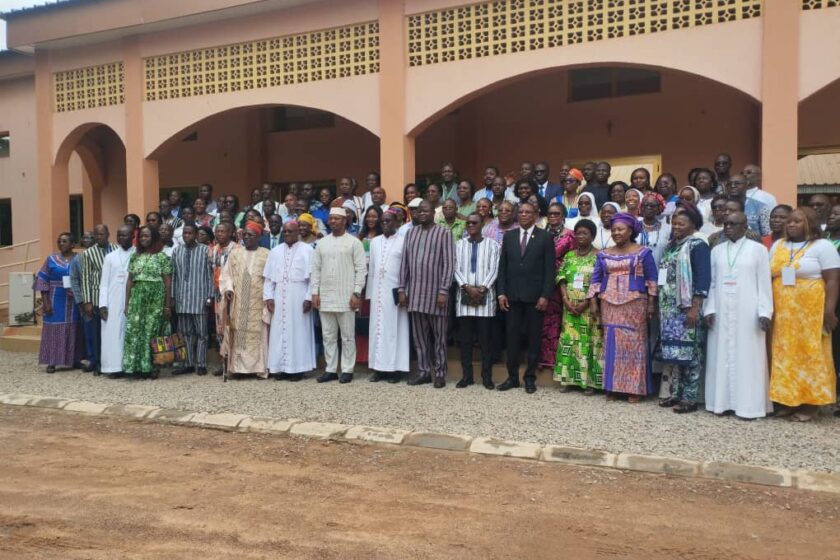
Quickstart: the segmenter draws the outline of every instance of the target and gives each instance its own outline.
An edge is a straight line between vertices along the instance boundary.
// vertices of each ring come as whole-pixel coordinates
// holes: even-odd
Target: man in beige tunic
[[[311,274],[312,306],[320,311],[326,367],[325,373],[316,379],[320,383],[337,380],[341,383],[352,382],[356,356],[355,333],[355,311],[359,308],[366,277],[366,261],[363,245],[356,237],[346,232],[347,215],[343,207],[330,209],[328,221],[332,233],[318,242],[314,255]],[[338,375],[338,343],[339,331],[341,339],[341,376]]]
[[[227,364],[228,374],[250,374],[267,379],[266,352],[268,345],[268,325],[271,319],[264,316],[263,292],[264,282],[263,272],[270,251],[258,245],[263,227],[253,221],[245,224],[242,234],[244,249],[231,252],[220,276],[219,287],[230,307],[224,338],[226,344],[221,353]]]

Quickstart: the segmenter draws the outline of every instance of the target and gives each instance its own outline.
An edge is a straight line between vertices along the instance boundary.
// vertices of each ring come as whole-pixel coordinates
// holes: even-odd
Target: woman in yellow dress
[[[773,244],[770,255],[774,306],[770,392],[770,399],[783,407],[776,413],[801,422],[813,420],[819,406],[833,404],[836,399],[836,381],[831,346],[831,331],[837,327],[838,320],[835,311],[840,283],[840,257],[831,242],[823,238],[818,219],[814,211],[809,208],[798,208],[791,213],[785,231],[785,237]]]

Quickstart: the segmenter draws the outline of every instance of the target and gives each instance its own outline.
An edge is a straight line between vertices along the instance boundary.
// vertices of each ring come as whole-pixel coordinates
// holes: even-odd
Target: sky
[[[0,0],[0,13],[22,8],[26,8],[30,7],[54,2],[56,0]],[[5,21],[0,20],[0,50],[6,50],[6,26]]]

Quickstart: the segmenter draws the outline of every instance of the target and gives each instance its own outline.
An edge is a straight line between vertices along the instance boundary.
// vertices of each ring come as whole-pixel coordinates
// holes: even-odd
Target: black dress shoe
[[[406,383],[410,386],[416,386],[431,383],[431,377],[428,375],[422,375],[410,380]]]
[[[445,388],[446,384],[445,378],[435,378],[433,386],[436,389]]]
[[[380,372],[374,372],[369,379],[370,382],[374,382],[375,383],[383,380],[384,379],[383,374],[380,374]]]
[[[207,375],[207,368],[205,367],[198,367],[196,371],[196,375],[202,376]]]
[[[221,376],[223,375],[223,371],[222,367],[217,367],[219,368],[214,369],[213,374],[215,376]]]
[[[322,383],[334,381],[339,379],[338,375],[334,372],[326,372],[316,378],[317,383]]]
[[[469,386],[474,384],[474,381],[472,377],[466,377],[466,376],[459,380],[456,385],[456,388],[465,388]]]
[[[51,365],[48,365],[46,369],[46,373],[51,374],[55,373],[56,369],[55,366]]]
[[[518,380],[516,380],[509,378],[501,384],[496,387],[498,391],[506,391],[515,388],[519,388],[520,384]]]
[[[525,389],[526,393],[531,394],[535,393],[537,389],[536,385],[533,383],[526,383],[525,385]]]
[[[187,374],[192,373],[196,371],[194,367],[180,367],[172,370],[171,374],[174,376]]]
[[[491,379],[484,379],[483,381],[483,385],[486,389],[490,390],[494,390],[495,389],[495,385]]]
[[[344,384],[346,384],[352,382],[354,377],[352,373],[346,373],[346,372],[341,374],[339,378],[339,383]]]
[[[82,372],[87,373],[94,371],[94,366],[90,363],[83,364],[83,365],[81,369]]]
[[[663,399],[659,401],[658,405],[661,407],[665,408],[672,407],[678,404],[679,403],[679,399],[672,397],[668,397],[670,398]]]
[[[97,377],[102,375],[102,373],[99,367],[97,367],[93,369],[93,376],[95,376]]]
[[[304,376],[304,374],[284,374],[285,376],[285,380],[289,381],[290,382],[297,382],[303,380]]]
[[[387,382],[391,384],[395,384],[400,382],[402,377],[401,373],[397,372],[393,372],[387,377]]]
[[[106,376],[110,379],[119,379],[123,377],[125,373],[121,372],[112,372],[114,373],[110,373]]]

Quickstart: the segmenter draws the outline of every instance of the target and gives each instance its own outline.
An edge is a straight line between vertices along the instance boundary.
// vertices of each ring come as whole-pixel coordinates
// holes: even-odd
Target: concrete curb
[[[0,404],[46,408],[86,414],[122,417],[136,420],[244,432],[293,435],[315,439],[410,446],[430,449],[472,453],[592,467],[611,468],[639,472],[790,488],[840,494],[840,473],[827,473],[718,462],[707,462],[668,457],[627,453],[614,454],[608,451],[502,440],[495,438],[428,432],[413,432],[391,428],[312,422],[295,419],[283,419],[227,413],[196,412],[143,405],[98,403],[53,397],[19,394],[0,394]]]

